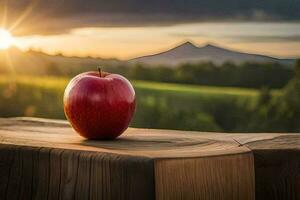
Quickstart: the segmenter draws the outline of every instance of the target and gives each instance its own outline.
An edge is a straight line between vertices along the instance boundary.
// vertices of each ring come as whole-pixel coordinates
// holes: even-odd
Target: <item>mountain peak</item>
[[[185,50],[189,49],[193,50],[194,49],[198,49],[198,47],[191,42],[189,41],[187,41],[177,46],[170,50],[178,49]]]
[[[206,44],[200,47],[196,46],[195,44],[190,41],[187,41],[185,42],[180,45],[179,45],[176,47],[174,48],[186,48],[197,49],[201,48],[208,49],[224,49],[216,45],[209,43]]]
[[[208,43],[201,48],[215,48],[219,49],[222,47],[219,47],[210,43]]]
[[[187,41],[178,46],[183,46],[196,47],[196,45],[194,45],[191,41]]]

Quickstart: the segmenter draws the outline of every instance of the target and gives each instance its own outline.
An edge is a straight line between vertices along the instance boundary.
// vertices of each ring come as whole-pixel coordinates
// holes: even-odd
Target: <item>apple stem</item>
[[[102,68],[98,67],[99,75],[101,78],[101,69]]]

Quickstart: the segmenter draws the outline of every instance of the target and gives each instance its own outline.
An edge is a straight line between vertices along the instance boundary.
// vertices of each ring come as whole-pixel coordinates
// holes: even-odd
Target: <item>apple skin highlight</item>
[[[71,80],[65,90],[64,97],[64,111],[67,118],[75,130],[82,136],[88,139],[113,139],[119,136],[127,129],[135,111],[136,103],[136,98],[134,88],[128,80],[122,76],[117,74],[109,74],[108,72],[87,72],[78,75]]]

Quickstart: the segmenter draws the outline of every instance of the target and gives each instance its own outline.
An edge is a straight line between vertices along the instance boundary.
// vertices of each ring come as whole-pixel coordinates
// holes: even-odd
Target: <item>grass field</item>
[[[258,94],[257,90],[253,89],[238,88],[232,87],[223,87],[203,86],[199,86],[183,84],[163,83],[158,82],[142,81],[132,81],[135,88],[144,89],[154,90],[168,92],[177,92],[197,94],[220,95],[227,95],[250,96],[255,96]],[[14,83],[28,85],[47,88],[64,88],[70,79],[68,78],[54,77],[48,76],[50,77],[42,77],[20,76],[16,77],[4,76],[0,76],[0,84]]]
[[[238,124],[245,120],[248,112],[255,105],[259,92],[252,89],[198,86],[140,81],[132,81],[137,94],[137,110],[135,116],[131,125],[135,127],[180,129],[189,130],[218,131],[242,131]],[[31,116],[53,118],[64,118],[62,100],[64,89],[69,80],[68,78],[48,77],[34,77],[24,76],[12,77],[0,76],[0,117],[25,116]],[[280,94],[280,91],[273,91],[274,94]]]

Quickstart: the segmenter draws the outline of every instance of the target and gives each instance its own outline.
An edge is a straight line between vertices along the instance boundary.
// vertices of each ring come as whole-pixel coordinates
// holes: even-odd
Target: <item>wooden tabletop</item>
[[[32,118],[0,118],[0,137],[1,143],[28,146],[70,149],[85,151],[94,151],[143,156],[154,158],[161,158],[198,157],[235,154],[244,153],[251,151],[250,149],[300,149],[300,134],[268,133],[246,133],[240,134],[196,132],[168,130],[128,128],[118,139],[114,140],[99,141],[93,140],[87,140],[81,137],[72,129],[67,121],[61,120],[55,120]]]
[[[227,199],[265,199],[280,195],[291,195],[292,199],[300,198],[296,191],[300,190],[300,167],[300,134],[280,133],[246,133],[240,134],[196,132],[167,130],[142,129],[130,128],[116,140],[99,141],[93,140],[87,140],[81,137],[72,129],[67,121],[31,118],[0,118],[0,157],[0,170],[11,168],[6,166],[11,158],[3,156],[16,147],[24,155],[24,149],[31,148],[30,153],[37,152],[42,155],[47,152],[47,157],[38,157],[36,162],[31,156],[31,162],[48,163],[47,172],[39,171],[35,173],[57,174],[57,171],[51,168],[52,164],[59,168],[60,177],[63,170],[61,165],[64,161],[62,155],[80,154],[75,162],[77,167],[77,176],[80,176],[80,171],[85,169],[91,174],[101,171],[103,180],[103,170],[107,170],[107,163],[103,161],[103,156],[113,163],[118,159],[118,167],[123,170],[122,174],[110,171],[106,176],[131,176],[130,180],[126,178],[128,186],[124,189],[120,183],[116,182],[119,193],[123,193],[123,197],[119,195],[113,198],[114,192],[109,190],[108,186],[100,183],[98,179],[100,175],[95,174],[87,180],[84,174],[82,178],[84,182],[79,182],[80,177],[76,178],[76,185],[66,190],[61,178],[56,181],[60,188],[50,187],[50,176],[46,181],[47,198],[54,198],[71,199],[77,197],[83,199],[88,196],[81,196],[87,193],[89,198],[102,199]],[[30,197],[44,198],[40,190],[31,190]],[[10,188],[4,180],[12,178],[4,176],[0,184],[0,197],[1,195],[1,186]],[[90,187],[84,186],[78,194],[78,184],[86,184],[86,180]],[[282,179],[289,178],[290,182],[282,183]],[[9,188],[5,193],[6,198],[10,195]],[[22,193],[23,184],[17,184]],[[139,188],[139,191],[132,191],[133,186]],[[272,178],[272,173],[278,174],[277,178]],[[93,160],[97,161],[97,167],[93,164]],[[30,175],[34,176],[35,172],[31,170]],[[54,160],[60,164],[56,166]],[[24,169],[24,162],[21,168]],[[280,169],[277,165],[282,165]]]

